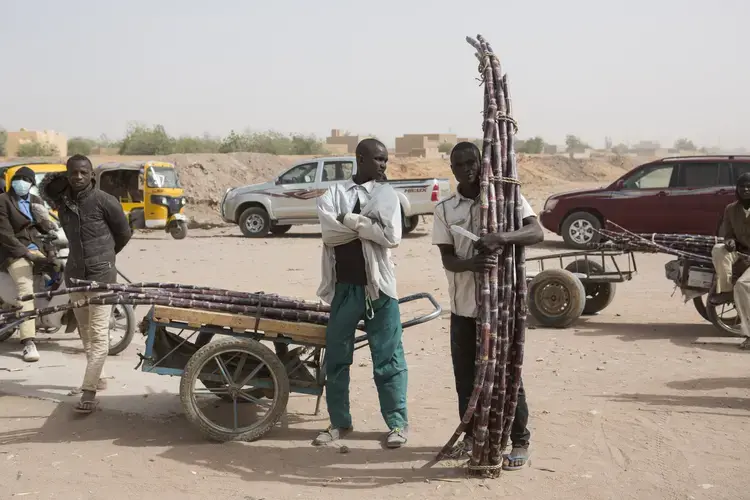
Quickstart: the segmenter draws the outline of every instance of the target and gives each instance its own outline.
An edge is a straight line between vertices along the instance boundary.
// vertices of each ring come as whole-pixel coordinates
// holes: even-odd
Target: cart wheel
[[[593,315],[603,310],[610,305],[614,298],[616,289],[616,283],[605,283],[587,283],[583,284],[586,295],[585,303],[582,315]],[[595,275],[604,273],[605,269],[601,264],[588,259],[577,259],[564,268],[573,273],[581,273],[589,275]]]
[[[261,437],[273,428],[285,411],[290,393],[289,380],[283,365],[271,350],[257,341],[250,339],[222,339],[208,344],[198,350],[190,359],[185,367],[180,384],[180,399],[188,421],[198,426],[205,435],[214,440],[222,442],[232,440],[253,441]],[[267,402],[253,394],[262,383],[272,397]],[[221,385],[209,388],[201,387],[200,380],[210,378]],[[223,400],[205,399],[204,395],[219,395]],[[250,423],[244,424],[239,421],[249,416]],[[253,405],[240,405],[245,401]],[[224,402],[230,397],[231,403]],[[227,419],[229,423],[221,423]]]
[[[569,271],[562,269],[549,269],[541,272],[532,279],[529,288],[529,309],[532,315],[542,326],[558,328],[565,328],[571,325],[582,314],[585,303],[586,293],[580,280]]]
[[[693,298],[693,304],[696,310],[700,315],[704,319],[710,322],[712,322],[708,315],[706,305],[703,301],[703,296]]]
[[[744,336],[742,331],[740,319],[734,303],[732,302],[723,305],[715,306],[710,303],[710,299],[714,292],[713,286],[707,297],[706,306],[705,305],[708,320],[716,326],[719,330],[732,336]]]

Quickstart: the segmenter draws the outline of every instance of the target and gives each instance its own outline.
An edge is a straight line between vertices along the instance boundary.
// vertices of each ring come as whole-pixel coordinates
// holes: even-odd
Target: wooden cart
[[[153,306],[141,324],[141,331],[147,335],[145,351],[138,366],[145,372],[181,377],[180,388],[181,403],[187,419],[210,438],[219,441],[239,440],[250,441],[260,438],[274,427],[285,412],[290,393],[299,393],[318,396],[314,413],[318,414],[325,383],[325,336],[326,326],[269,319],[229,313],[158,306]],[[400,304],[423,299],[430,302],[432,309],[429,313],[402,323],[404,329],[436,319],[442,312],[440,305],[427,292],[400,298]],[[355,350],[367,346],[367,334],[355,337]],[[276,352],[266,345],[262,341],[272,341]],[[250,423],[241,424],[240,419],[248,416]],[[223,338],[211,341],[216,334]]]

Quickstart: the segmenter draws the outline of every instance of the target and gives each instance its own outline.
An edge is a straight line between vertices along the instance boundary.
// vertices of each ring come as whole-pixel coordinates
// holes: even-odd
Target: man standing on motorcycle
[[[0,265],[12,278],[16,285],[19,296],[34,293],[33,284],[33,264],[47,261],[45,255],[40,251],[41,245],[39,238],[40,232],[48,232],[35,219],[32,209],[32,204],[43,204],[42,199],[29,193],[35,182],[34,172],[27,166],[18,169],[11,180],[11,189],[0,195]],[[23,360],[29,362],[39,361],[40,357],[34,342],[36,330],[35,319],[30,319],[20,325],[20,336],[23,347]],[[34,310],[34,300],[19,303],[22,311]]]
[[[130,240],[131,232],[128,221],[117,199],[95,187],[92,164],[86,156],[74,155],[67,162],[67,175],[51,182],[46,188],[46,195],[56,199],[54,205],[58,207],[61,224],[69,242],[69,255],[65,269],[66,285],[71,286],[71,278],[108,283],[116,283],[117,273],[115,265],[116,256]],[[87,365],[82,386],[82,397],[74,409],[80,413],[91,413],[96,407],[96,392],[109,348],[109,325],[111,306],[91,305],[74,310],[87,359]],[[86,293],[71,293],[71,299],[75,301],[95,296],[96,292]]]

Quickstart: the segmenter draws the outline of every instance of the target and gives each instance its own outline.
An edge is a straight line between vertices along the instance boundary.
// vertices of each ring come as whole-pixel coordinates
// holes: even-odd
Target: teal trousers
[[[361,286],[337,283],[326,333],[326,399],[331,425],[336,428],[352,428],[349,397],[350,367],[353,361],[354,341],[359,321],[364,320],[371,353],[374,379],[377,388],[381,413],[389,429],[404,428],[407,423],[406,395],[408,374],[402,342],[402,329],[398,301],[383,294],[372,303],[371,319],[368,319],[365,288]]]

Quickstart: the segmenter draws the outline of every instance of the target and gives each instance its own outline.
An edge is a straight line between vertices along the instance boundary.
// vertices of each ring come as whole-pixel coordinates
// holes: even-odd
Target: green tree
[[[539,154],[543,153],[545,145],[544,141],[541,137],[537,136],[523,141],[518,141],[519,143],[516,148],[517,151],[521,153],[532,154]]]
[[[127,133],[120,146],[119,150],[119,154],[124,155],[162,155],[171,154],[174,149],[174,139],[169,136],[162,125],[156,125],[151,128],[137,124],[129,126]]]
[[[4,128],[0,127],[0,157],[6,156],[6,148],[7,136],[7,132]]]
[[[87,156],[90,155],[93,149],[96,145],[96,141],[89,139],[81,137],[74,137],[69,139],[67,143],[68,155],[72,155],[79,154]]]
[[[620,155],[627,153],[629,149],[627,145],[621,143],[612,147],[611,150],[613,152]]]
[[[222,139],[219,149],[219,153],[228,153],[249,151],[250,146],[246,136],[241,134],[237,134],[233,129],[226,138]]]
[[[183,153],[187,154],[196,153],[215,153],[219,152],[221,145],[221,141],[205,133],[203,137],[199,137],[183,136],[175,140],[173,149],[174,153]]]
[[[574,151],[589,148],[588,144],[582,141],[578,136],[572,135],[567,135],[565,141],[568,151]]]
[[[439,143],[438,150],[440,153],[449,154],[455,145],[449,142],[445,141],[440,144]]]
[[[325,145],[314,136],[296,135],[291,136],[290,146],[291,154],[298,155],[311,155],[326,154]]]
[[[24,143],[19,145],[17,156],[20,157],[42,157],[55,156],[59,155],[59,151],[56,145],[45,142],[40,142],[35,140],[33,141]]]
[[[676,141],[674,145],[674,149],[681,151],[695,151],[698,149],[692,141],[685,138],[681,138]]]

